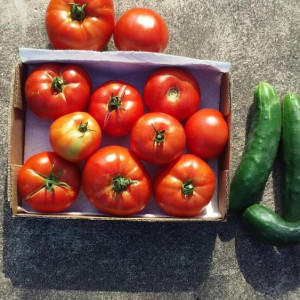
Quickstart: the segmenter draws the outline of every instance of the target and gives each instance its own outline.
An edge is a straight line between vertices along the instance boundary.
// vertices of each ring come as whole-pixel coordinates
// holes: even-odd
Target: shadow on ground
[[[4,272],[14,286],[33,289],[48,289],[101,291],[150,292],[177,292],[194,290],[199,287],[208,276],[216,235],[216,227],[214,223],[159,223],[63,220],[12,218],[9,207],[5,203],[4,208],[4,248],[3,252]]]
[[[286,248],[279,248],[259,243],[248,236],[244,230],[240,216],[230,215],[227,222],[223,224],[218,224],[218,237],[224,242],[228,241],[235,238],[235,250],[237,262],[240,270],[246,282],[252,286],[252,288],[264,296],[273,298],[280,297],[290,291],[296,290],[300,285],[300,245]]]
[[[256,290],[265,296],[275,297],[279,297],[288,292],[299,288],[300,282],[300,246],[295,246],[287,248],[278,248],[261,244],[245,236],[236,237],[236,254],[240,269],[246,281]]]

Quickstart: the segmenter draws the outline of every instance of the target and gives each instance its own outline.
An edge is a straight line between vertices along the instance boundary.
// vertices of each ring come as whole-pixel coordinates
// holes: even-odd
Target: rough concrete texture
[[[259,244],[246,236],[239,219],[230,215],[226,223],[162,224],[52,220],[12,219],[6,198],[7,136],[7,124],[11,71],[18,58],[18,47],[48,48],[49,44],[44,26],[44,15],[48,0],[14,0],[2,2],[0,14],[1,55],[0,74],[1,78],[0,161],[1,168],[0,179],[1,207],[0,243],[1,247],[0,300],[24,299],[177,299],[300,299],[300,247],[277,249]],[[275,86],[280,96],[289,91],[300,93],[299,71],[300,67],[300,0],[243,0],[203,1],[185,0],[138,1],[120,0],[115,2],[116,16],[133,6],[148,7],[160,12],[170,27],[170,41],[166,53],[213,60],[228,61],[232,63],[233,94],[232,171],[236,169],[243,150],[254,89],[259,81],[266,80]],[[280,212],[281,163],[277,162],[265,190],[262,203]],[[115,50],[111,41],[108,50]]]

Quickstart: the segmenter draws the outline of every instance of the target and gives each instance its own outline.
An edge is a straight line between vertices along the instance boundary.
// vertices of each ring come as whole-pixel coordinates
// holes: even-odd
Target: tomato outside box
[[[230,63],[208,61],[171,55],[143,52],[96,52],[92,51],[20,49],[20,61],[15,68],[13,75],[10,108],[9,133],[8,194],[13,216],[32,217],[107,220],[150,221],[220,221],[226,219],[229,190],[229,179],[231,123],[231,104]],[[50,214],[44,214],[36,212],[23,201],[18,193],[17,182],[18,173],[24,161],[34,154],[44,151],[52,151],[49,143],[48,132],[51,122],[40,119],[27,107],[24,95],[24,83],[29,73],[39,64],[48,62],[69,63],[74,63],[83,67],[91,76],[94,90],[102,83],[108,80],[122,80],[133,85],[143,94],[143,87],[148,77],[156,70],[162,67],[180,67],[191,73],[197,80],[201,89],[201,104],[199,109],[208,107],[220,110],[224,116],[229,128],[229,139],[225,150],[221,157],[208,161],[216,176],[216,186],[214,195],[210,203],[199,216],[192,218],[177,218],[166,215],[158,206],[152,197],[144,210],[138,214],[130,217],[116,217],[104,214],[99,211],[86,199],[82,190],[74,204],[62,213]],[[100,147],[114,144],[129,147],[129,137],[115,138],[104,136]],[[145,164],[152,178],[160,167]]]

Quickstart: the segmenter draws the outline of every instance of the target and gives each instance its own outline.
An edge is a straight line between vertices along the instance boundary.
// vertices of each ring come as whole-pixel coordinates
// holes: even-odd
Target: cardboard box
[[[103,82],[110,79],[118,79],[126,81],[134,85],[141,93],[146,79],[154,70],[167,66],[182,67],[196,77],[201,88],[202,100],[199,108],[210,107],[218,109],[223,113],[231,133],[231,88],[229,70],[230,64],[226,63],[207,61],[163,54],[139,52],[105,52],[20,49],[21,62],[15,67],[12,82],[12,89],[10,106],[8,184],[8,198],[10,202],[13,216],[55,218],[142,221],[195,221],[212,220],[216,221],[225,220],[227,211],[229,182],[230,146],[230,138],[223,155],[219,159],[208,161],[215,173],[217,180],[216,190],[212,200],[206,209],[198,216],[194,218],[177,218],[166,215],[151,198],[149,204],[140,214],[129,217],[116,217],[105,215],[92,206],[81,191],[78,200],[68,209],[64,212],[56,214],[42,214],[34,211],[20,197],[17,187],[17,179],[18,173],[24,161],[32,155],[42,151],[51,151],[47,134],[50,122],[39,119],[26,106],[26,102],[24,98],[24,83],[28,74],[38,64],[48,62],[75,63],[80,65],[86,69],[92,77],[93,85],[93,90]],[[104,136],[101,146],[113,143],[128,146],[128,137],[117,140]],[[149,170],[152,176],[157,169]]]

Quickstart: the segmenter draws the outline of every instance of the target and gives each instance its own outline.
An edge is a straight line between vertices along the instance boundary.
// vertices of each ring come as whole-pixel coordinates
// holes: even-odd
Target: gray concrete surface
[[[0,193],[1,197],[0,230],[0,300],[27,299],[186,299],[300,299],[300,247],[277,249],[261,245],[248,238],[243,231],[239,219],[230,215],[226,223],[176,224],[162,224],[50,220],[12,219],[6,197],[7,137],[7,124],[11,71],[18,58],[18,47],[49,48],[48,41],[44,26],[44,15],[48,0],[14,0],[1,2],[0,18],[1,54],[0,74],[1,78],[0,159]],[[232,62],[234,120],[233,125],[232,172],[236,168],[243,150],[247,128],[246,123],[252,101],[254,87],[263,79],[275,86],[280,96],[289,91],[300,92],[300,4],[299,0],[241,0],[203,1],[185,0],[138,1],[120,0],[115,2],[116,16],[133,6],[143,6],[155,9],[163,15],[170,27],[170,42],[166,53],[215,60]],[[281,163],[277,162],[267,184],[262,203],[280,212]],[[111,41],[109,50],[115,49]]]

